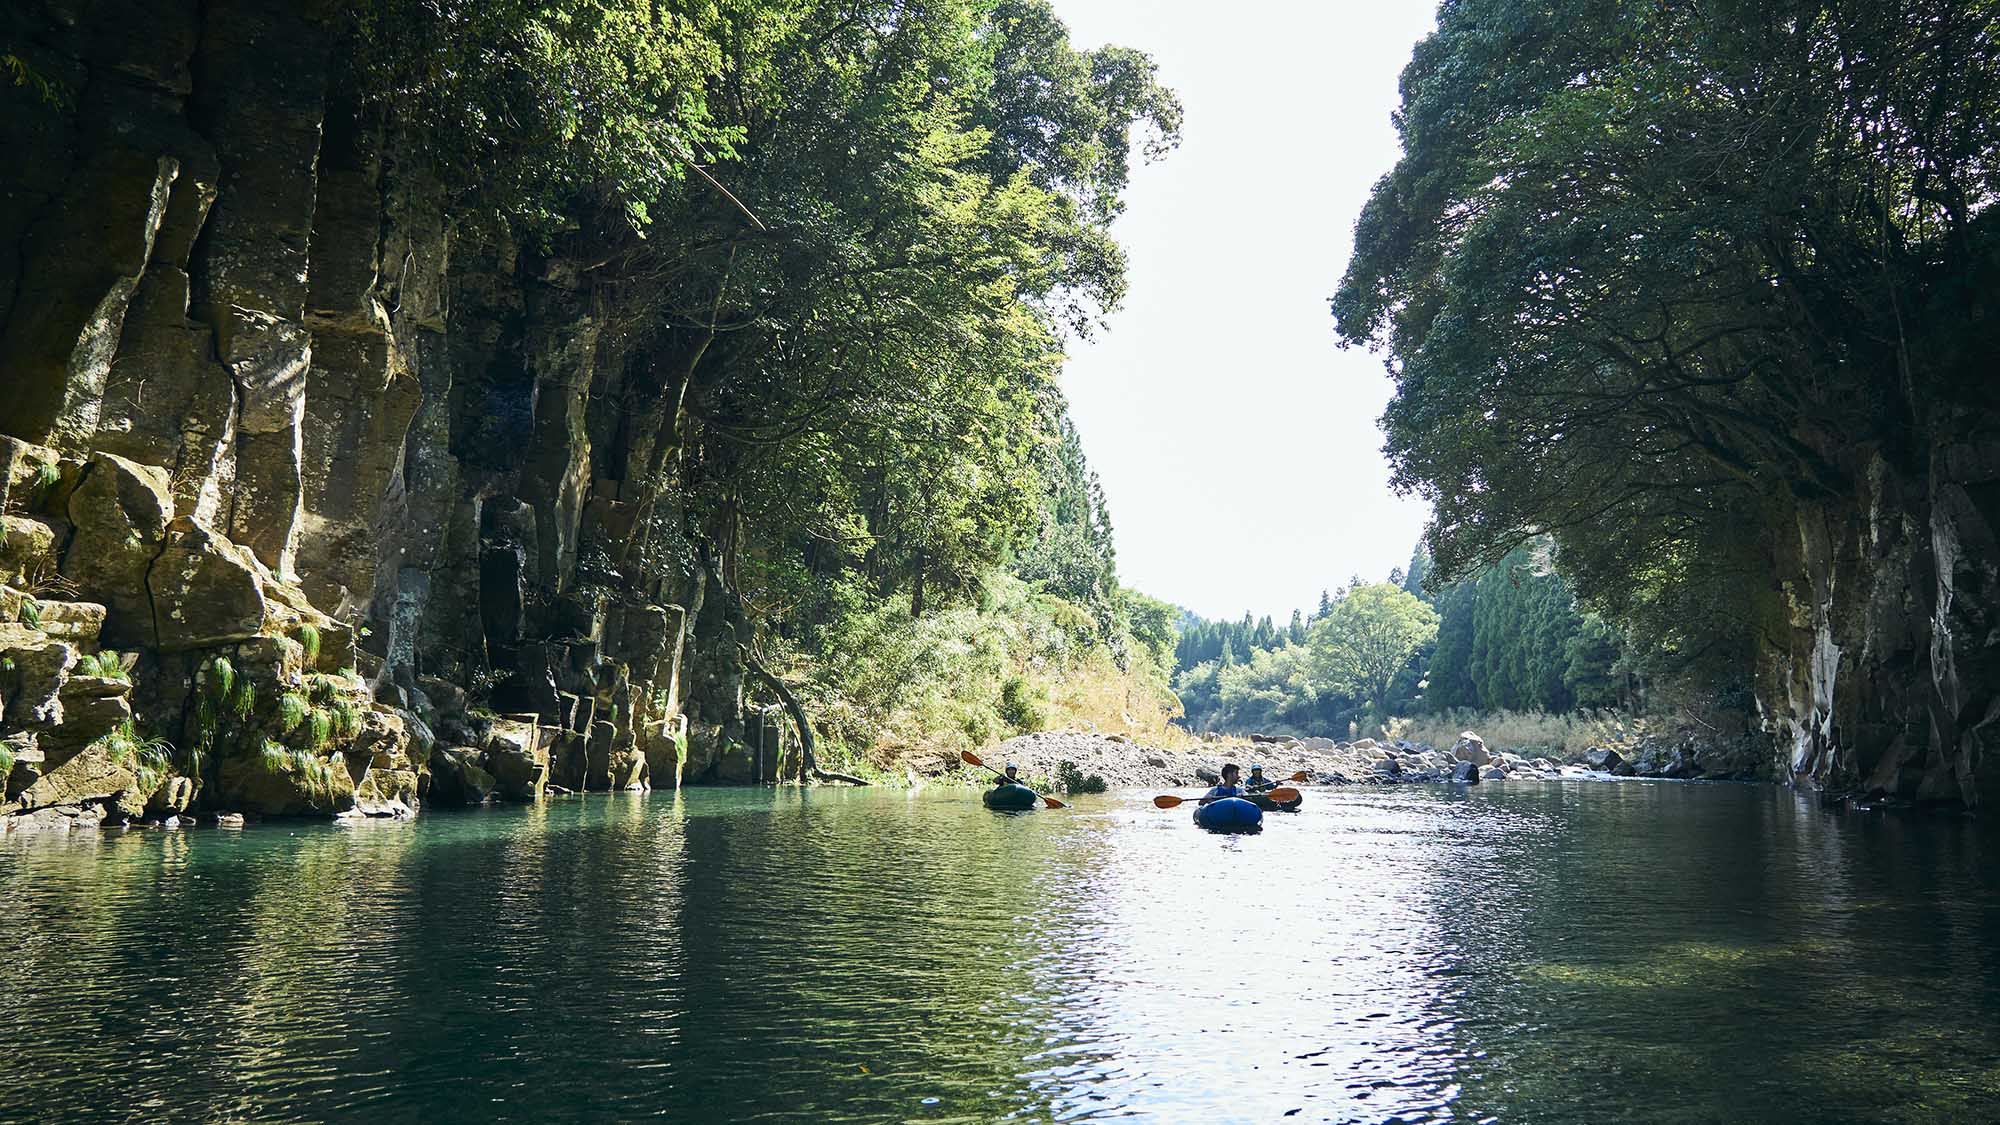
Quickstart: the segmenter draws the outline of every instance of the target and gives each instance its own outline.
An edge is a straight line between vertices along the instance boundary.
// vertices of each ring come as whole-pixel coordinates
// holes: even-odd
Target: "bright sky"
[[[1398,104],[1397,79],[1416,40],[1433,29],[1434,0],[1245,0],[1221,6],[1204,0],[1053,0],[1079,47],[1114,42],[1150,52],[1187,107],[1183,144],[1164,161],[1137,169],[1116,234],[1129,254],[1129,296],[1106,330],[1073,348],[1063,381],[1086,452],[1107,493],[1123,583],[1213,618],[1269,613],[1281,622],[1354,574],[1376,582],[1407,561],[1428,514],[1424,503],[1392,495],[1376,422],[1392,389],[1377,354],[1337,349],[1327,305],[1350,255],[1352,225],[1374,181],[1392,166],[1399,152],[1389,116]]]

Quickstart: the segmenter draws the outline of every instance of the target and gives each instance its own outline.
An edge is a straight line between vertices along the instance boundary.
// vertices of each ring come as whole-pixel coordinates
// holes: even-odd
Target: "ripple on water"
[[[124,1112],[197,1118],[423,1118],[919,1121],[1158,1119],[1667,1121],[1775,1116],[1990,1117],[2000,1110],[2000,908],[1988,838],[1978,826],[1823,817],[1779,792],[1746,786],[1507,784],[1503,787],[1321,790],[1255,837],[1213,837],[1134,794],[1080,799],[1070,812],[997,817],[968,794],[706,792],[579,799],[399,824],[0,839],[0,892],[9,936],[0,951],[0,1091],[41,1120]]]

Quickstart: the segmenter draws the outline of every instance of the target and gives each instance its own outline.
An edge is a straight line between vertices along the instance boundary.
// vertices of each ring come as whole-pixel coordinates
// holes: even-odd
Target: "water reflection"
[[[246,832],[115,832],[0,839],[0,994],[17,1017],[0,1023],[0,1118],[139,1116],[535,1120],[1086,1120],[1115,1117],[1390,1121],[1992,1117],[2000,1107],[2000,907],[1987,832],[1967,822],[1823,816],[1781,791],[1733,786],[1512,784],[1474,788],[1327,792],[1256,837],[1214,838],[1134,795],[1080,800],[1070,813],[992,816],[970,794],[725,792],[597,797],[396,824],[266,826]]]

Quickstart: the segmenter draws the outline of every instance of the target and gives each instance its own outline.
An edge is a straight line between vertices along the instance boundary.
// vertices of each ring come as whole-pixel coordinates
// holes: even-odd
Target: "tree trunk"
[[[818,780],[843,782],[856,785],[868,785],[866,781],[852,776],[822,770],[817,766],[815,736],[810,722],[802,706],[787,684],[768,670],[745,649],[743,653],[745,666],[767,684],[776,694],[798,729],[800,740],[803,772]]]

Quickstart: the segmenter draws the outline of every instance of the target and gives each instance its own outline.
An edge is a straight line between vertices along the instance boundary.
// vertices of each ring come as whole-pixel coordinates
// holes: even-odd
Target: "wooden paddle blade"
[[[1154,797],[1153,804],[1157,807],[1163,809],[1171,809],[1177,807],[1188,799],[1165,794]]]
[[[1064,803],[1051,796],[1043,795],[1042,799],[1048,809],[1063,809],[1069,807]]]
[[[1301,770],[1294,773],[1287,780],[1297,783],[1303,783],[1311,780],[1310,775],[1305,771]]]
[[[985,763],[976,755],[968,751],[961,751],[961,759],[967,764],[984,767]]]
[[[1300,799],[1302,795],[1296,788],[1282,787],[1271,790],[1265,795],[1274,802],[1281,803],[1288,803]]]

